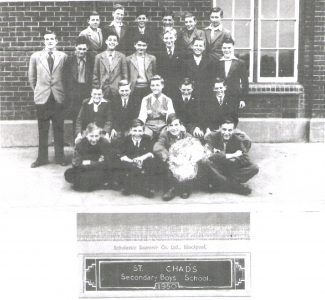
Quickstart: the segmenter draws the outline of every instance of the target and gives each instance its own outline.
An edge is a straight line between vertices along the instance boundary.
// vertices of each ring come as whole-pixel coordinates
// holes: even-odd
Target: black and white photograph
[[[6,288],[4,299],[65,299],[190,298],[313,299],[321,299],[323,260],[325,245],[325,197],[323,168],[325,161],[325,0],[230,0],[10,1],[0,1],[0,147],[1,159],[0,226],[3,239],[0,279]],[[184,244],[203,244],[208,247],[202,251],[186,251]],[[143,243],[148,251],[140,251]]]

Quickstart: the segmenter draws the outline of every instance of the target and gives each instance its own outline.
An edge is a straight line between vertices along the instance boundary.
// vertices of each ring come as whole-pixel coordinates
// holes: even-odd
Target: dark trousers
[[[205,183],[211,183],[218,186],[222,186],[226,185],[231,181],[235,181],[240,183],[244,183],[246,182],[258,173],[259,169],[258,166],[250,162],[245,163],[245,165],[241,165],[238,161],[232,161],[221,156],[215,155],[212,159],[208,159],[200,162],[201,174],[201,180],[210,181]]]
[[[48,136],[50,121],[52,121],[53,133],[54,138],[55,160],[58,161],[64,159],[64,109],[63,105],[56,102],[52,93],[45,104],[36,104],[36,113],[38,122],[39,142],[38,152],[38,156],[37,160],[42,161],[48,161]]]
[[[133,100],[135,101],[134,106],[135,110],[134,115],[137,117],[139,114],[142,101],[143,98],[151,93],[151,91],[149,85],[148,87],[139,88],[135,87],[132,96]]]
[[[104,167],[90,167],[82,166],[80,167],[75,167],[67,169],[64,174],[66,181],[73,184],[73,188],[76,190],[85,191],[91,191],[102,187],[107,177],[107,173]]]

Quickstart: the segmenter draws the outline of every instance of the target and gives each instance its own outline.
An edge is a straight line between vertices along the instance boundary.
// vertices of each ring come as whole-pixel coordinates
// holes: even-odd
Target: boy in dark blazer
[[[76,126],[75,137],[76,135],[75,143],[77,144],[84,136],[84,132],[87,127],[89,123],[95,123],[99,127],[103,129],[101,133],[106,140],[110,141],[109,136],[111,132],[112,122],[112,112],[111,103],[103,98],[103,94],[101,89],[92,89],[91,98],[86,99],[84,100],[76,121]]]
[[[105,183],[111,175],[109,170],[112,162],[112,153],[109,142],[101,136],[102,128],[100,128],[94,123],[90,123],[85,130],[85,135],[75,147],[75,149],[72,161],[72,168],[66,170],[64,175],[67,182],[72,183],[75,190],[86,191],[91,191],[103,187]]]
[[[52,120],[54,138],[55,160],[56,163],[64,166],[67,164],[64,157],[64,120],[66,96],[66,65],[67,55],[61,51],[57,51],[56,46],[58,42],[56,34],[52,31],[47,31],[44,35],[44,41],[45,47],[42,51],[34,52],[30,58],[28,76],[30,85],[34,92],[34,101],[36,105],[36,113],[38,122],[39,142],[37,159],[31,165],[32,169],[48,163],[48,134],[50,123]]]
[[[153,173],[155,169],[154,164],[154,156],[152,152],[152,143],[149,137],[144,135],[144,125],[142,121],[138,119],[132,120],[129,135],[124,138],[119,154],[121,163],[123,188],[122,193],[125,195],[130,195],[131,193],[138,192],[146,197],[151,198],[154,196],[154,192],[152,184]]]
[[[70,107],[71,117],[73,121],[73,132],[75,132],[76,120],[80,110],[83,100],[90,97],[91,93],[93,71],[94,61],[94,55],[88,51],[88,40],[83,36],[81,36],[76,39],[75,53],[67,59],[67,73],[68,87],[67,92],[68,98],[70,102]]]
[[[226,191],[243,195],[247,195],[251,193],[251,190],[247,185],[242,185],[259,172],[259,168],[249,160],[247,149],[239,136],[235,134],[235,121],[227,116],[222,123],[219,131],[214,131],[207,135],[206,138],[207,147],[212,152],[209,158],[202,160],[201,164],[206,173],[205,182],[210,185],[209,188],[213,188],[217,190],[226,190]]]
[[[124,54],[115,50],[119,43],[119,39],[116,33],[110,31],[105,42],[107,46],[107,50],[97,55],[96,54],[93,76],[93,88],[101,88],[104,94],[104,98],[109,99],[118,95],[118,82],[123,79],[128,79],[126,58]]]
[[[105,50],[104,45],[105,45],[103,37],[102,31],[99,27],[100,23],[100,17],[98,13],[99,12],[94,11],[92,12],[91,12],[87,20],[89,25],[87,28],[80,32],[79,36],[82,36],[86,38],[88,42],[89,50],[96,54],[100,52]]]
[[[242,109],[245,107],[249,89],[248,72],[247,66],[243,60],[241,60],[234,56],[234,42],[232,38],[228,38],[223,40],[222,48],[223,56],[218,62],[216,67],[217,73],[216,71],[217,76],[224,79],[224,82],[227,87],[227,91],[226,92],[228,95],[239,99],[238,108]]]

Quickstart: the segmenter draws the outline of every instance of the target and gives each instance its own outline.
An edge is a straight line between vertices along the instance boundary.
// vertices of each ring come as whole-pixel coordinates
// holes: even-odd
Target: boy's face
[[[197,23],[195,19],[193,18],[195,17],[186,17],[185,20],[185,26],[188,31],[190,31],[194,30],[195,27]]]
[[[143,134],[144,134],[144,130],[143,126],[136,126],[138,127],[133,127],[130,129],[130,133],[131,137],[137,140],[142,138]]]
[[[233,56],[234,52],[234,45],[231,43],[223,43],[222,47],[222,51],[225,58],[229,58]]]
[[[160,80],[153,80],[152,82],[151,80],[150,86],[151,90],[154,95],[160,95],[162,92],[164,85]]]
[[[183,96],[187,97],[191,95],[193,91],[193,89],[192,84],[187,84],[189,85],[182,84],[180,88],[180,90]]]
[[[135,49],[137,53],[137,54],[142,55],[146,52],[147,46],[147,44],[141,41],[139,41],[135,44],[134,45]]]
[[[145,27],[146,24],[148,20],[146,16],[147,15],[139,15],[136,19],[137,24],[138,22],[138,27],[142,28]]]
[[[168,125],[168,130],[172,135],[177,136],[180,134],[181,130],[181,125],[179,120],[177,119],[172,122],[172,123]]]
[[[94,146],[95,145],[97,144],[100,138],[100,132],[102,132],[98,129],[92,131],[87,133],[86,137],[89,143]]]
[[[174,34],[170,32],[166,32],[163,37],[163,41],[168,49],[169,48],[170,48],[174,46],[176,39],[175,35]]]
[[[118,40],[116,36],[110,35],[112,36],[108,36],[105,43],[106,43],[108,51],[109,50],[115,50],[115,48],[116,48],[118,44]]]
[[[221,125],[221,134],[224,141],[228,141],[231,137],[233,134],[234,128],[234,124],[232,123],[225,123]]]
[[[129,97],[131,90],[129,85],[123,85],[125,86],[120,86],[119,89],[119,93],[121,97],[126,98],[124,97]]]
[[[57,38],[56,38],[55,34],[45,34],[44,37],[44,41],[45,47],[47,50],[51,50],[55,49],[58,42]]]
[[[116,9],[112,14],[113,17],[115,22],[119,22],[117,23],[123,22],[124,14],[124,10],[122,9]]]
[[[221,11],[217,12],[212,12],[210,16],[210,20],[212,25],[215,27],[219,26],[220,25],[222,21],[222,17],[220,16],[221,12]]]
[[[226,88],[223,83],[215,83],[214,86],[214,92],[216,93],[216,97],[224,97],[225,92]]]
[[[89,26],[93,29],[97,29],[99,27],[100,23],[100,17],[96,15],[92,16],[90,16],[88,22]]]
[[[78,58],[84,58],[87,52],[88,48],[86,44],[80,44],[76,46],[75,49],[75,53]]]
[[[91,94],[92,98],[95,103],[99,103],[102,99],[103,98],[103,94],[101,89],[93,89]]]
[[[162,20],[163,26],[164,27],[172,27],[174,23],[173,17],[171,16],[164,16]]]
[[[195,56],[201,56],[203,52],[205,49],[205,45],[204,41],[202,41],[196,40],[192,46],[192,49]]]

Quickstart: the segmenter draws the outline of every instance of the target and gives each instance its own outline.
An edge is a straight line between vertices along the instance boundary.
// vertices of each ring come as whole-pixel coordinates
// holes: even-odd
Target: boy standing
[[[91,123],[86,127],[85,135],[77,145],[76,145],[72,161],[72,168],[66,170],[64,175],[67,182],[72,183],[75,190],[86,191],[91,191],[96,189],[102,187],[109,177],[108,167],[112,161],[110,146],[108,141],[101,137],[102,128],[99,128],[95,123]]]
[[[143,98],[142,101],[139,116],[138,118],[145,124],[145,134],[146,134],[153,138],[157,137],[162,129],[162,128],[166,126],[166,120],[170,114],[175,113],[172,101],[171,99],[162,93],[164,86],[164,79],[158,75],[156,75],[151,78],[150,83],[150,88],[152,93]]]
[[[107,50],[97,55],[96,54],[93,76],[93,87],[98,89],[99,88],[103,89],[104,98],[109,99],[113,97],[118,95],[118,85],[119,81],[123,79],[127,79],[127,69],[126,58],[124,54],[115,50],[119,43],[119,39],[116,33],[110,31],[105,42],[107,46]]]
[[[122,193],[125,195],[129,195],[132,193],[137,191],[146,197],[151,198],[154,196],[154,191],[152,186],[152,182],[154,167],[154,156],[152,153],[152,144],[150,139],[148,136],[144,136],[144,125],[141,120],[136,119],[131,122],[129,135],[125,137],[121,147],[120,157],[123,181],[123,188]]]
[[[88,21],[89,26],[87,28],[80,32],[79,36],[83,36],[87,39],[89,47],[89,50],[92,51],[97,54],[98,53],[104,50],[103,47],[104,43],[103,42],[103,38],[102,31],[99,27],[100,23],[100,17],[98,13],[99,12],[93,11],[89,16],[87,21]]]
[[[32,54],[29,65],[29,83],[34,92],[34,101],[36,105],[36,112],[38,123],[39,140],[38,155],[36,161],[32,163],[31,167],[35,168],[48,163],[48,134],[50,122],[52,120],[54,138],[55,162],[65,167],[66,163],[64,157],[64,104],[66,100],[65,89],[65,80],[64,76],[66,65],[67,55],[61,51],[57,51],[56,46],[58,42],[56,34],[52,31],[49,31],[44,34],[44,42],[45,46],[44,50]]]

